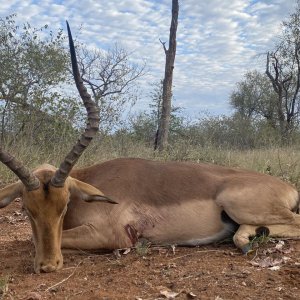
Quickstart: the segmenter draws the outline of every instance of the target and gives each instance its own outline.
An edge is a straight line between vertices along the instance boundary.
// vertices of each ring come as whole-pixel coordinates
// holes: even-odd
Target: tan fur
[[[1,195],[0,208],[4,207],[11,203],[14,199],[21,196],[23,188],[23,184],[19,181],[18,182],[11,184],[2,189],[1,190]]]
[[[255,234],[258,227],[268,227],[272,236],[291,237],[300,237],[300,216],[294,213],[299,204],[298,193],[291,185],[273,177],[255,172],[222,167],[214,165],[183,162],[157,162],[139,159],[117,159],[82,169],[73,170],[67,180],[63,188],[53,188],[49,182],[55,171],[54,166],[44,165],[33,172],[41,182],[40,189],[29,192],[24,189],[20,193],[20,183],[0,190],[0,205],[2,199],[22,193],[24,205],[31,220],[36,251],[35,264],[36,272],[43,271],[48,272],[61,268],[62,264],[61,248],[84,249],[112,249],[130,247],[140,237],[148,239],[153,243],[164,244],[195,245],[219,241],[234,233],[236,223],[240,226],[234,237],[234,241],[238,248],[245,250],[249,242],[249,237]],[[224,211],[231,219],[231,223],[221,218]],[[117,204],[105,203],[105,196],[119,203]]]

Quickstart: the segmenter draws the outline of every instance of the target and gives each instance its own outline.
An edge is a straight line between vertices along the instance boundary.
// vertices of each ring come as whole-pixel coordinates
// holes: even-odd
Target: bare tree
[[[159,41],[162,43],[166,58],[165,69],[165,76],[163,82],[163,88],[162,111],[155,141],[154,150],[158,149],[160,152],[166,148],[168,141],[168,136],[170,124],[171,107],[172,91],[173,74],[175,58],[176,54],[176,36],[178,21],[179,5],[178,0],[172,0],[172,17],[170,29],[169,42],[169,47],[170,48],[166,49],[165,42]]]
[[[135,84],[136,80],[144,74],[144,66],[139,66],[130,62],[129,58],[130,54],[123,49],[115,45],[115,47],[105,52],[98,49],[93,51],[83,46],[78,54],[79,58],[78,60],[82,76],[82,80],[86,83],[90,90],[96,103],[100,110],[101,121],[102,127],[109,128],[117,121],[124,109],[124,105],[129,102],[134,103],[136,99],[136,93]]]
[[[289,134],[295,126],[295,121],[297,120],[299,108],[300,73],[300,1],[298,1],[295,12],[291,14],[288,20],[283,22],[282,26],[283,28],[280,43],[276,46],[274,51],[268,52],[267,56],[266,73],[272,83],[273,88],[277,96],[276,99],[276,106],[278,122],[281,135],[284,142],[289,136]]]

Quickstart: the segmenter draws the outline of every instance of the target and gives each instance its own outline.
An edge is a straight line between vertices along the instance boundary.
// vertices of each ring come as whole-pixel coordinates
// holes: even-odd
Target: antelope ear
[[[118,204],[118,203],[106,196],[98,189],[91,185],[81,181],[73,178],[69,178],[68,183],[69,181],[69,189],[71,193],[76,193],[77,195],[79,192],[81,197],[84,201],[89,202],[98,201],[105,202],[113,204]]]
[[[8,205],[14,200],[22,195],[23,185],[20,180],[18,182],[11,184],[7,186],[0,190],[0,208],[6,207]]]

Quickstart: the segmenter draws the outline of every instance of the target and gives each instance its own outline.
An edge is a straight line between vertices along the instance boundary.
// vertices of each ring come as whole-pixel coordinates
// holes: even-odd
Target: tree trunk
[[[277,105],[276,110],[279,128],[281,139],[281,143],[284,144],[287,142],[289,133],[289,125],[285,114],[283,109],[284,105],[284,96],[283,98],[284,83],[290,80],[290,78],[281,79],[280,72],[281,72],[281,68],[279,60],[275,50],[275,52],[271,53],[268,52],[267,55],[266,74],[272,82],[273,88],[277,95],[277,99],[276,103]],[[273,71],[275,75],[272,74],[271,68],[272,66]],[[270,57],[274,61],[270,62]],[[288,114],[288,109],[285,113]]]
[[[172,0],[172,17],[170,29],[169,44],[169,49],[166,50],[165,43],[161,42],[163,46],[165,53],[166,57],[165,70],[165,76],[163,81],[162,110],[157,133],[157,137],[155,141],[154,149],[161,151],[165,149],[168,143],[168,137],[170,122],[171,109],[172,87],[173,77],[173,73],[176,51],[176,36],[178,21],[178,17],[179,7],[178,0]]]

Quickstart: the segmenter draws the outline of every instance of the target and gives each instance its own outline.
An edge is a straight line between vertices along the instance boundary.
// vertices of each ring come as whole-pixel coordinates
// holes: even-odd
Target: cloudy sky
[[[248,70],[263,67],[262,58],[258,58],[258,54],[265,53],[273,44],[279,32],[281,23],[295,7],[295,0],[180,0],[180,6],[177,39],[178,44],[174,74],[174,95],[176,99],[176,104],[185,108],[185,113],[194,117],[200,113],[206,112],[210,114],[228,114],[231,110],[228,104],[229,96],[237,81],[241,80],[243,74]],[[157,81],[163,77],[164,71],[164,53],[158,38],[164,41],[168,40],[171,15],[171,0],[86,0],[82,1],[74,0],[12,0],[0,2],[0,16],[3,17],[16,12],[20,22],[27,21],[36,26],[48,24],[53,28],[65,28],[65,20],[68,19],[74,32],[82,26],[81,42],[104,49],[111,47],[117,42],[129,51],[133,51],[132,59],[137,62],[146,61],[149,72],[141,84],[143,88],[150,82]],[[149,100],[148,92],[145,91],[135,109],[139,110],[147,107]]]

